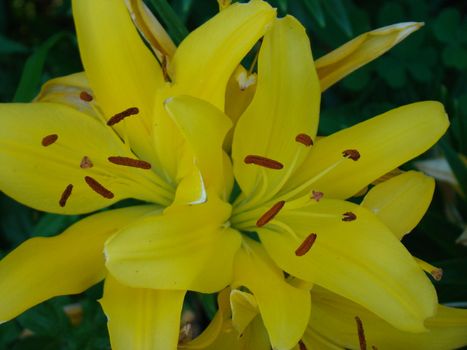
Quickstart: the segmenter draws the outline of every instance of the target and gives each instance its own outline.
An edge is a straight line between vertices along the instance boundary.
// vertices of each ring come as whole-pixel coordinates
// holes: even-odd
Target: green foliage
[[[461,189],[456,192],[449,185],[439,184],[431,207],[417,229],[402,241],[414,255],[444,269],[444,277],[436,286],[441,302],[467,303],[467,284],[465,274],[467,267],[467,248],[454,244],[466,219],[467,172],[463,156],[467,151],[467,29],[466,5],[461,1],[392,0],[383,2],[347,0],[270,0],[282,15],[289,13],[297,17],[304,25],[310,35],[314,57],[319,57],[365,31],[398,22],[411,21],[425,22],[425,26],[382,57],[353,73],[323,94],[322,111],[319,129],[321,135],[327,135],[397,106],[416,101],[431,99],[443,101],[450,117],[452,126],[447,136],[434,149],[420,159],[444,155],[450,164]],[[41,84],[50,78],[82,70],[71,17],[70,0],[62,1],[5,0],[0,2],[0,100],[23,102],[31,100],[39,90]],[[106,330],[106,320],[96,300],[102,296],[102,286],[99,285],[78,296],[54,298],[26,312],[16,319],[0,326],[0,349],[109,349],[109,342]],[[42,213],[24,206],[0,193],[0,254],[4,255],[29,237],[57,235],[77,220],[79,216],[64,216]],[[179,43],[187,34],[218,11],[216,0],[147,0],[148,4],[168,30],[175,42]],[[211,319],[216,309],[215,295],[198,295],[187,298],[187,309],[204,311],[204,323]],[[82,308],[82,321],[74,326],[64,312],[64,306],[78,303]],[[233,198],[239,193],[236,188]]]

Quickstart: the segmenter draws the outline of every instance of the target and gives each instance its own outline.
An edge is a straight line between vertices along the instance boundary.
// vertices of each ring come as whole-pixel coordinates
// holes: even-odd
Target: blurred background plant
[[[467,1],[419,0],[370,1],[366,0],[269,0],[282,15],[289,13],[295,16],[304,24],[311,38],[314,57],[319,57],[361,33],[386,25],[407,21],[425,22],[425,26],[382,57],[353,73],[323,95],[322,112],[319,130],[321,135],[327,135],[397,106],[421,100],[438,100],[443,102],[449,114],[452,125],[447,135],[430,151],[404,167],[405,170],[416,168],[437,178],[437,189],[431,207],[416,230],[404,238],[404,243],[414,255],[444,269],[443,279],[435,283],[441,302],[460,307],[467,307],[467,234],[465,222],[467,218],[467,175],[465,154],[467,146]],[[28,102],[36,95],[42,83],[54,77],[80,71],[81,67],[70,7],[70,0],[0,0],[0,102]],[[105,317],[96,301],[101,295],[101,286],[96,286],[82,295],[55,298],[28,311],[16,319],[0,326],[0,349],[108,349],[109,345],[105,325]],[[64,216],[42,213],[26,207],[0,193],[0,257],[29,237],[56,235],[77,220],[78,216]],[[165,25],[176,42],[218,11],[217,0],[147,0],[148,4]],[[184,321],[203,327],[216,311],[215,296],[188,294]]]

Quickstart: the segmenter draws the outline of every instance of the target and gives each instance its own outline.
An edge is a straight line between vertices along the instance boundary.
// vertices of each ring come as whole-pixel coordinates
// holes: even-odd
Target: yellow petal
[[[406,234],[410,232],[420,221],[427,210],[431,202],[435,186],[434,179],[418,172],[410,171],[398,176],[397,176],[377,185],[371,189],[365,197],[361,205],[369,209],[400,239]]]
[[[230,214],[230,205],[211,196],[206,203],[193,206],[172,207],[162,215],[148,217],[116,235],[106,243],[106,265],[113,276],[123,283],[134,287],[164,289],[175,289],[192,290],[207,293],[211,293],[222,289],[231,281],[234,256],[239,247],[241,238],[238,232],[229,228],[225,224]]]
[[[315,190],[323,192],[327,198],[347,198],[357,193],[368,184],[397,167],[422,153],[432,146],[444,133],[450,123],[440,102],[426,101],[407,105],[400,107],[341,131],[320,140],[313,148],[301,167],[287,185],[283,192],[289,197],[294,193],[306,193]],[[347,150],[355,150],[359,152],[360,158],[355,160],[344,158],[342,153]]]
[[[238,120],[251,102],[256,90],[257,75],[255,73],[249,74],[247,70],[241,65],[239,65],[230,78],[226,88],[225,99],[225,113],[231,118],[234,125],[235,126]],[[231,150],[234,129],[231,129],[227,135],[224,144],[224,148],[229,154]]]
[[[224,183],[225,179],[232,179],[232,176],[226,176],[225,171],[231,169],[224,169],[224,161],[223,163],[224,152],[222,147],[225,136],[232,124],[229,118],[216,108],[210,104],[202,100],[185,95],[171,98],[165,101],[165,107],[171,117],[174,121],[185,138],[194,155],[193,163],[201,170],[207,189],[212,189],[226,199],[225,187]]]
[[[250,239],[244,239],[243,247],[237,254],[235,261],[235,270],[233,287],[245,286],[252,292],[258,304],[262,319],[267,330],[273,348],[287,350],[291,348],[298,342],[305,330],[308,322],[310,311],[310,299],[308,290],[297,289],[287,284],[281,271],[268,256],[260,244]]]
[[[363,34],[346,43],[335,50],[316,60],[316,67],[320,81],[322,91],[324,91],[335,83],[362,66],[382,55],[423,25],[423,23],[411,22],[405,22],[383,27]]]
[[[232,311],[232,323],[234,327],[240,335],[244,333],[247,328],[251,323],[260,313],[256,299],[252,294],[237,289],[233,289],[230,295],[230,300]]]
[[[180,45],[176,51],[172,63],[171,70],[174,83],[187,87],[186,93],[207,100],[223,111],[225,89],[230,76],[247,53],[264,34],[275,15],[275,10],[265,2],[254,0],[246,4],[237,3],[230,6],[191,33]]]
[[[99,114],[98,116],[98,110],[93,104],[86,101],[79,96],[83,93],[89,94],[87,96],[92,97],[93,94],[84,72],[81,72],[49,80],[43,85],[39,94],[35,99],[36,102],[48,102],[64,104],[89,115],[98,118],[98,119],[103,117]]]
[[[234,133],[233,148],[234,172],[242,190],[246,197],[255,194],[265,200],[274,196],[302,162],[309,151],[317,130],[320,97],[319,84],[314,67],[310,46],[305,30],[297,20],[288,16],[276,21],[271,29],[265,36],[260,50],[258,64],[258,86],[253,100],[238,122]],[[251,155],[265,157],[280,163],[281,167],[271,169],[247,162],[245,158]],[[264,194],[259,194],[261,187]]]
[[[436,293],[429,280],[415,262],[411,255],[393,234],[367,209],[349,202],[322,199],[317,203],[313,203],[298,209],[288,210],[286,205],[271,223],[258,230],[261,240],[269,254],[283,270],[306,281],[310,281],[327,288],[368,308],[391,324],[402,329],[413,331],[424,331],[423,320],[433,315],[436,302]],[[304,245],[311,233],[316,233],[314,244],[308,246],[308,252]],[[342,220],[351,217],[352,213],[356,219],[349,221]]]
[[[123,139],[129,139],[131,147],[138,155],[150,161],[154,160],[151,135],[154,98],[157,89],[163,86],[164,82],[158,62],[141,40],[123,0],[73,0],[72,5],[80,52],[87,77],[94,92],[98,103],[107,119],[129,108],[135,107],[139,109],[139,113],[120,122],[114,126]]]
[[[103,212],[83,219],[66,230],[60,235],[48,238],[38,237],[27,240],[0,261],[0,294],[2,302],[0,304],[0,323],[10,320],[29,308],[54,296],[80,293],[104,278],[105,272],[103,253],[104,243],[106,239],[125,226],[144,215],[158,208],[154,206],[139,206]]]
[[[108,320],[108,326],[112,349],[119,350],[137,349],[142,350],[157,350],[162,349],[173,350],[177,349],[179,336],[180,320],[185,291],[174,291],[132,288],[121,284],[109,275],[105,280],[104,295],[100,301]]]
[[[355,349],[359,348],[359,341],[355,317],[358,316],[362,322],[365,336],[368,347],[374,346],[379,350],[405,349],[424,350],[445,350],[456,349],[467,345],[467,310],[450,308],[439,305],[435,316],[426,320],[425,324],[428,331],[421,333],[411,333],[398,330],[361,306],[321,288],[312,289],[313,312],[310,319],[309,330],[321,335],[323,338],[332,340],[338,346]]]
[[[223,332],[226,327],[231,315],[230,304],[229,302],[230,298],[230,288],[226,288],[219,293],[217,298],[218,302],[218,310],[216,314],[206,329],[197,337],[191,341],[185,344],[179,344],[179,349],[205,349],[215,342],[218,338],[223,336]]]
[[[173,196],[172,191],[152,170],[118,165],[109,161],[109,157],[121,157],[136,158],[111,129],[97,119],[61,104],[43,103],[32,103],[28,104],[0,104],[0,160],[3,167],[0,173],[1,190],[18,201],[37,209],[52,212],[70,214],[88,212],[105,207],[119,200],[129,197],[167,205]]]
[[[147,41],[148,41],[159,60],[163,61],[163,56],[172,57],[175,52],[176,47],[171,38],[157,19],[152,13],[142,0],[126,0],[127,6],[131,14],[133,20],[138,29],[145,39]]]

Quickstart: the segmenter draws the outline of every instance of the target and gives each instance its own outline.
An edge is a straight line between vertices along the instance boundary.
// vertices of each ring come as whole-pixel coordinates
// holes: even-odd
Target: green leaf
[[[304,4],[306,9],[311,16],[318,22],[319,26],[324,27],[325,27],[326,23],[326,22],[323,10],[321,5],[320,0],[303,0],[303,4]]]
[[[70,216],[46,213],[41,217],[31,232],[31,236],[42,236],[47,237],[54,236],[60,233],[74,223],[79,220],[80,216],[76,215],[70,215]]]
[[[443,277],[440,281],[436,282],[441,285],[454,285],[465,288],[467,287],[467,279],[465,278],[465,274],[467,270],[467,258],[460,258],[456,259],[452,259],[432,263],[436,266],[443,269]]]
[[[438,40],[448,43],[456,41],[460,25],[460,14],[458,10],[452,7],[444,9],[436,19],[433,27],[434,33]]]
[[[206,313],[206,316],[211,320],[213,319],[217,311],[217,294],[208,294],[196,293],[203,307],[203,309]]]
[[[39,350],[37,349],[44,350],[63,350],[59,340],[55,338],[51,337],[37,336],[31,336],[21,339],[13,348],[12,346],[11,350]]]
[[[413,62],[408,65],[408,69],[411,74],[414,78],[416,80],[420,82],[429,82],[432,78],[432,74],[430,69],[427,65],[422,62]]]
[[[149,2],[153,7],[159,17],[166,26],[169,34],[176,45],[178,45],[189,33],[187,29],[183,23],[166,0],[149,0]]]
[[[10,321],[0,326],[0,349],[7,349],[11,348],[10,345],[20,334],[21,333],[21,329],[16,321]]]
[[[14,102],[28,102],[32,100],[40,87],[42,75],[46,59],[51,49],[61,40],[65,38],[69,38],[71,34],[64,32],[59,32],[52,36],[42,44],[38,48],[27,60],[22,73],[19,85],[14,96]]]
[[[24,53],[28,52],[28,48],[25,46],[2,35],[0,35],[0,54],[11,54]]]
[[[180,19],[185,24],[187,20],[194,2],[194,0],[176,0],[171,2],[174,10],[178,15]]]
[[[387,84],[393,88],[400,88],[406,83],[406,79],[405,68],[402,62],[393,57],[394,56],[389,55],[381,58],[376,61],[376,65],[378,74],[387,82]]]
[[[443,61],[447,66],[462,70],[467,67],[467,49],[459,45],[449,45],[443,50],[442,57]]]
[[[1,194],[0,197],[0,228],[3,238],[5,238],[12,247],[16,246],[29,237],[30,233],[33,228],[34,215],[37,215],[37,212],[13,200],[5,195]]]
[[[443,137],[439,143],[450,166],[455,176],[458,181],[460,188],[464,195],[467,195],[467,169],[464,163],[457,153],[448,142],[446,137]]]
[[[324,6],[330,16],[336,23],[339,27],[349,38],[353,36],[353,31],[350,19],[346,9],[342,0],[324,0],[323,3]]]
[[[360,91],[364,89],[370,81],[370,77],[369,70],[363,67],[356,71],[351,74],[345,78],[341,81],[342,86],[351,91]]]

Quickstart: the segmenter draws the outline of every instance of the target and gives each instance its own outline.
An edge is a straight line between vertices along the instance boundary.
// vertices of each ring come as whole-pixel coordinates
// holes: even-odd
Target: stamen
[[[117,156],[112,156],[107,159],[112,163],[119,165],[127,166],[132,167],[144,169],[151,169],[151,164],[147,162],[142,160],[125,157]]]
[[[45,136],[42,140],[42,146],[46,147],[56,142],[58,138],[58,135],[56,134],[52,134]]]
[[[312,190],[312,193],[311,198],[317,201],[318,202],[323,198],[324,194],[323,192],[317,191]]]
[[[138,114],[139,113],[139,109],[136,107],[131,107],[121,112],[116,114],[110,118],[107,122],[107,125],[110,126],[114,125],[118,123],[127,117]]]
[[[356,220],[357,216],[354,213],[350,212],[345,212],[343,215],[342,221],[343,221],[347,222]]]
[[[172,82],[172,81],[168,73],[167,67],[168,65],[167,55],[163,55],[162,58],[161,66],[164,80],[167,82]]]
[[[80,94],[80,99],[86,102],[91,102],[93,100],[93,96],[86,92],[87,91],[82,91]]]
[[[245,157],[244,162],[247,164],[254,164],[268,168],[278,170],[283,168],[283,164],[277,161],[264,157],[256,155],[249,155]]]
[[[309,147],[313,145],[314,144],[312,138],[308,135],[303,133],[296,135],[295,141],[301,143],[306,146]]]
[[[63,192],[59,201],[59,205],[62,207],[65,207],[66,203],[72,192],[73,186],[72,184],[67,185],[67,186]]]
[[[432,276],[436,281],[440,281],[442,279],[443,275],[443,270],[440,268],[436,268],[438,269],[435,269],[430,272]]]
[[[306,346],[305,345],[302,341],[299,341],[299,349],[302,350],[307,350]]]
[[[356,161],[360,158],[360,154],[358,150],[354,149],[347,149],[349,150],[344,150],[342,153],[344,157],[351,159],[355,161]]]
[[[366,350],[367,347],[366,342],[364,331],[363,324],[361,320],[357,315],[355,318],[357,325],[357,329],[360,347],[360,350]]]
[[[298,256],[302,256],[304,255],[310,250],[314,243],[317,237],[318,236],[314,233],[310,233],[312,234],[308,235],[298,248],[295,251],[295,255]]]
[[[107,189],[93,178],[89,176],[86,176],[85,179],[86,182],[90,188],[103,197],[109,199],[111,199],[115,196],[112,192]]]
[[[84,156],[81,161],[80,166],[83,169],[91,168],[93,167],[93,163],[92,162],[88,156]]]
[[[280,201],[275,204],[257,220],[256,225],[257,227],[261,227],[265,225],[275,217],[283,207],[285,203],[285,201]]]

